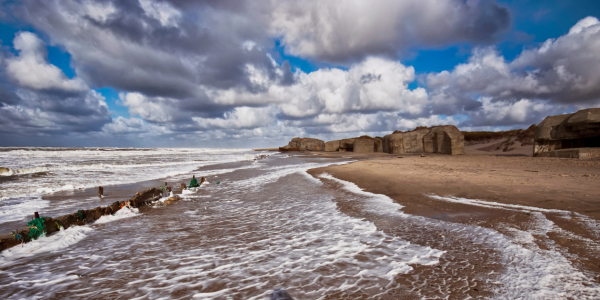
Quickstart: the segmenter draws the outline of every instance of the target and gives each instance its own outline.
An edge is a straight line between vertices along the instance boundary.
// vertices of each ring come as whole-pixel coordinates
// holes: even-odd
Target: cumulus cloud
[[[355,61],[370,55],[387,55],[394,58],[397,53],[414,46],[437,46],[459,41],[482,42],[489,42],[510,25],[510,15],[509,10],[493,1],[428,0],[374,1],[367,0],[331,1],[307,0],[309,1],[277,1],[272,14],[271,30],[274,35],[280,36],[288,52],[293,55],[340,63]]]
[[[248,128],[254,128],[267,126],[275,122],[276,118],[277,110],[275,107],[260,107],[256,108],[252,107],[236,107],[230,112],[225,113],[224,118],[209,118],[193,117],[192,119],[198,124],[200,128],[206,129],[219,128],[229,128],[233,129]]]
[[[538,47],[523,51],[513,62],[506,61],[502,55],[493,47],[475,49],[467,63],[458,65],[452,70],[426,75],[426,83],[431,99],[434,113],[439,113],[443,110],[449,115],[460,113],[473,117],[468,121],[474,124],[491,124],[500,125],[523,124],[538,122],[548,114],[567,111],[569,105],[577,109],[597,105],[600,99],[600,75],[597,71],[600,65],[600,23],[596,18],[588,17],[580,21],[572,27],[568,34],[555,39],[549,39]]]
[[[13,42],[15,49],[19,51],[19,56],[12,58],[6,59],[6,71],[10,77],[23,87],[39,90],[56,90],[70,92],[79,92],[87,90],[85,82],[78,78],[70,79],[57,67],[48,63],[46,47],[41,39],[31,32],[20,32],[15,38]]]
[[[14,48],[19,51],[18,56],[3,53],[6,59],[2,62],[5,66],[5,70],[0,77],[0,133],[3,137],[3,145],[8,145],[16,139],[25,139],[35,137],[65,136],[74,133],[81,133],[100,130],[104,124],[110,122],[110,114],[104,97],[98,93],[88,88],[86,83],[77,78],[70,79],[57,67],[48,63],[46,45],[35,34],[28,32],[19,32],[14,40]]]
[[[592,17],[581,20],[567,34],[525,51],[509,62],[494,47],[476,47],[469,60],[451,70],[421,76],[423,88],[408,88],[417,79],[414,68],[397,61],[405,51],[465,42],[477,45],[493,42],[511,25],[509,10],[492,0],[306,1],[293,0],[223,1],[142,0],[134,1],[98,0],[24,0],[10,6],[12,14],[70,53],[77,78],[70,79],[48,61],[44,43],[32,33],[20,33],[13,43],[18,55],[3,53],[4,79],[0,80],[0,113],[7,130],[58,132],[65,131],[95,132],[100,136],[116,135],[125,138],[165,135],[181,140],[227,138],[284,140],[290,136],[311,135],[326,139],[359,134],[377,135],[397,129],[405,130],[424,125],[454,124],[463,127],[512,126],[537,122],[545,115],[599,103],[600,87],[599,22]],[[119,104],[126,106],[131,116],[111,119],[104,98],[89,88],[111,87],[119,92]],[[309,73],[292,68],[288,62],[281,63],[273,47],[278,39],[286,53],[310,60],[321,69]]]

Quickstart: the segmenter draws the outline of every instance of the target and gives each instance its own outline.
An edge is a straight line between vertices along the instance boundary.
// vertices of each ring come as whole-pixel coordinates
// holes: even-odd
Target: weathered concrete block
[[[565,155],[560,157],[569,157],[576,156],[579,158],[583,158],[579,151],[571,152],[555,152],[562,149],[593,148],[600,148],[600,108],[591,108],[578,111],[573,114],[568,114],[552,116],[548,116],[537,126],[534,138],[533,152],[534,156],[546,156]],[[556,153],[544,154],[547,152],[554,152]]]
[[[290,150],[294,150],[298,149],[298,151],[325,151],[325,142],[321,140],[313,138],[303,138],[295,137],[285,146],[279,149],[283,151]]]
[[[345,149],[345,151],[352,151],[354,146],[354,143],[355,139],[343,139],[339,141],[341,142],[340,143],[339,148],[341,149]]]
[[[355,139],[354,142],[353,148],[353,152],[358,153],[368,153],[375,152],[375,144],[373,140],[374,139]]]
[[[340,140],[336,140],[332,141],[329,141],[325,143],[325,151],[328,152],[334,152],[339,150]]]

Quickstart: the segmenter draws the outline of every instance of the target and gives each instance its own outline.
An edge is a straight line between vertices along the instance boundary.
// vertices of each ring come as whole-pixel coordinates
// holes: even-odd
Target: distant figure
[[[189,188],[199,187],[200,186],[197,181],[195,177],[195,175],[193,175],[193,177],[190,183]]]
[[[282,289],[276,289],[278,290],[274,290],[270,298],[272,300],[293,300],[293,298],[288,294],[286,290]]]

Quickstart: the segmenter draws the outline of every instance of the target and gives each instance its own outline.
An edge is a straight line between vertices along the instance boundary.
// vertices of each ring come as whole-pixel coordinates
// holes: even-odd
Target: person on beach
[[[189,188],[199,187],[200,186],[197,181],[195,177],[195,175],[193,175],[193,177],[190,183]]]

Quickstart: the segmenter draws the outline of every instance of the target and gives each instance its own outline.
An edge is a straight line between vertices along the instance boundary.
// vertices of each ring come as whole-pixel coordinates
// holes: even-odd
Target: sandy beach
[[[550,250],[558,251],[570,258],[573,266],[600,281],[600,257],[597,246],[600,232],[586,220],[600,221],[600,160],[583,160],[483,154],[472,154],[455,156],[428,154],[424,157],[420,155],[409,155],[395,156],[386,154],[356,155],[349,153],[327,153],[322,155],[354,157],[358,161],[345,165],[326,167],[309,171],[314,177],[326,173],[339,179],[351,182],[367,192],[386,195],[402,206],[403,212],[428,218],[489,228],[518,239],[518,233],[531,232],[541,217],[547,223],[546,230],[532,234],[533,239],[524,243],[541,251]],[[376,224],[393,229],[377,220],[373,220]],[[347,210],[341,205],[340,210]]]

